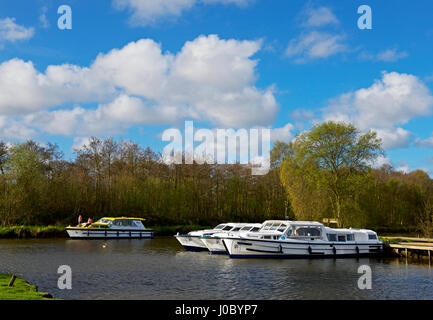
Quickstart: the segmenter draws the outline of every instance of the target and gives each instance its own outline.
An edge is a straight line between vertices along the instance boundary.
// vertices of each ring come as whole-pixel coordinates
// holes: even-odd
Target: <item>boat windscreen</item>
[[[107,223],[107,224],[111,222],[111,220],[110,219],[106,219],[102,218],[97,221],[95,222],[100,223]]]
[[[225,231],[229,231],[234,227],[230,226],[226,226],[221,230]]]
[[[287,227],[287,225],[286,224],[282,224],[278,227],[278,231],[280,232],[284,232]]]
[[[220,230],[224,228],[226,226],[223,224],[219,224],[221,225],[217,225],[214,229],[216,230]]]

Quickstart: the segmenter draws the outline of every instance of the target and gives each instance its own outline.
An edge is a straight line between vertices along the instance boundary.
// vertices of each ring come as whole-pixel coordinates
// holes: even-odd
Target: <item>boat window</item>
[[[234,227],[230,226],[226,226],[221,230],[225,231],[229,231]]]
[[[346,236],[344,235],[338,235],[338,241],[341,242],[345,242],[346,240]]]
[[[230,231],[236,232],[234,231],[238,231],[241,229],[238,227],[234,228]]]
[[[268,223],[264,225],[262,229],[265,230],[270,230],[270,229],[272,225],[272,223]]]
[[[352,234],[347,234],[346,237],[347,241],[354,241],[355,239],[354,240],[354,235]]]
[[[281,223],[273,223],[271,227],[270,226],[270,230],[275,230],[279,227]]]
[[[143,227],[143,223],[139,220],[134,220],[134,222],[135,226],[142,227]]]
[[[217,230],[224,229],[222,228],[226,225],[223,224],[219,224],[221,225],[218,225],[213,229]]]
[[[335,234],[327,234],[327,237],[329,241],[337,241],[337,235]]]
[[[377,236],[374,234],[368,234],[368,239],[371,240],[377,240]]]
[[[250,230],[252,232],[257,232],[261,229],[259,227],[255,227]]]
[[[102,218],[100,219],[96,222],[103,223],[107,223],[107,224],[111,222],[111,220],[110,219],[106,219]]]
[[[311,227],[298,227],[295,232],[296,235],[299,236],[320,236],[321,234],[321,232],[319,228]]]
[[[278,231],[283,232],[284,232],[284,231],[287,227],[287,225],[285,224],[281,224],[278,229]]]
[[[251,227],[252,226],[246,226],[244,227],[243,227],[239,230],[244,231],[250,231]]]
[[[293,231],[291,227],[287,230],[287,233],[286,231],[287,236],[291,236],[292,235],[292,231]]]

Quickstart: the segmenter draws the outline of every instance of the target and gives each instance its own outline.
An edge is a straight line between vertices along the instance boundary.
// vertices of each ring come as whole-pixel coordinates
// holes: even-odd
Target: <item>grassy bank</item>
[[[49,238],[64,237],[67,235],[65,231],[65,227],[61,226],[8,226],[6,227],[0,227],[0,238]]]
[[[61,226],[9,226],[7,227],[0,227],[0,238],[7,239],[14,239],[37,238],[67,238],[68,236],[66,232],[65,227]],[[193,230],[199,230],[201,229],[214,228],[210,226],[190,225],[176,225],[174,226],[148,226],[155,231],[155,235],[160,236],[169,236],[173,235],[177,233],[186,233]]]
[[[12,287],[9,287],[8,285],[12,277],[11,275],[5,274],[0,274],[0,300],[53,300],[50,294],[42,292],[38,292],[36,286],[30,284],[26,281],[17,277]]]

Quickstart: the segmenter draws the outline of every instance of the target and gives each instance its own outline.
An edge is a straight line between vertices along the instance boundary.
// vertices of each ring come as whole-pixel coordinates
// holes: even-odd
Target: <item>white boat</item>
[[[127,238],[153,238],[153,231],[144,227],[143,222],[146,219],[138,218],[119,217],[115,218],[108,217],[104,217],[93,223],[83,223],[76,226],[69,226],[65,229],[71,238],[92,239],[105,239],[110,238],[114,239]]]
[[[215,254],[228,254],[222,240],[227,237],[239,237],[249,232],[258,232],[263,224],[259,223],[246,223],[244,224],[239,224],[235,227],[229,231],[215,233],[211,235],[202,235],[201,239],[210,253]]]
[[[240,225],[244,226],[246,224],[234,223],[224,223],[216,226],[215,228],[195,231],[192,231],[187,234],[176,234],[175,237],[184,248],[189,251],[209,251],[202,239],[203,236],[210,236],[216,233],[226,233],[234,229]]]
[[[346,257],[363,256],[376,254],[382,252],[383,248],[383,243],[379,241],[375,231],[364,229],[335,229],[327,227],[318,222],[302,221],[269,220],[264,222],[262,227],[259,232],[245,234],[240,237],[224,237],[223,242],[231,258],[289,258]]]

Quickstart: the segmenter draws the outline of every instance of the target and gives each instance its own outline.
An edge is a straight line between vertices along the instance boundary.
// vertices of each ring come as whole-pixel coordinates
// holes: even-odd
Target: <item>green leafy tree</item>
[[[330,121],[325,123],[315,125],[310,131],[302,133],[296,137],[295,141],[291,144],[292,156],[284,161],[281,178],[291,197],[292,202],[297,203],[305,201],[312,201],[313,206],[309,208],[309,212],[315,207],[316,211],[322,210],[322,215],[331,210],[341,226],[345,224],[345,219],[349,218],[349,214],[356,206],[356,191],[363,187],[370,169],[369,165],[383,152],[381,148],[381,140],[377,137],[376,133],[371,131],[362,135],[354,125],[341,122],[337,123]],[[302,214],[302,216],[312,217],[316,216],[311,212]],[[304,200],[296,199],[300,197],[309,198]],[[326,206],[327,201],[331,207]]]

